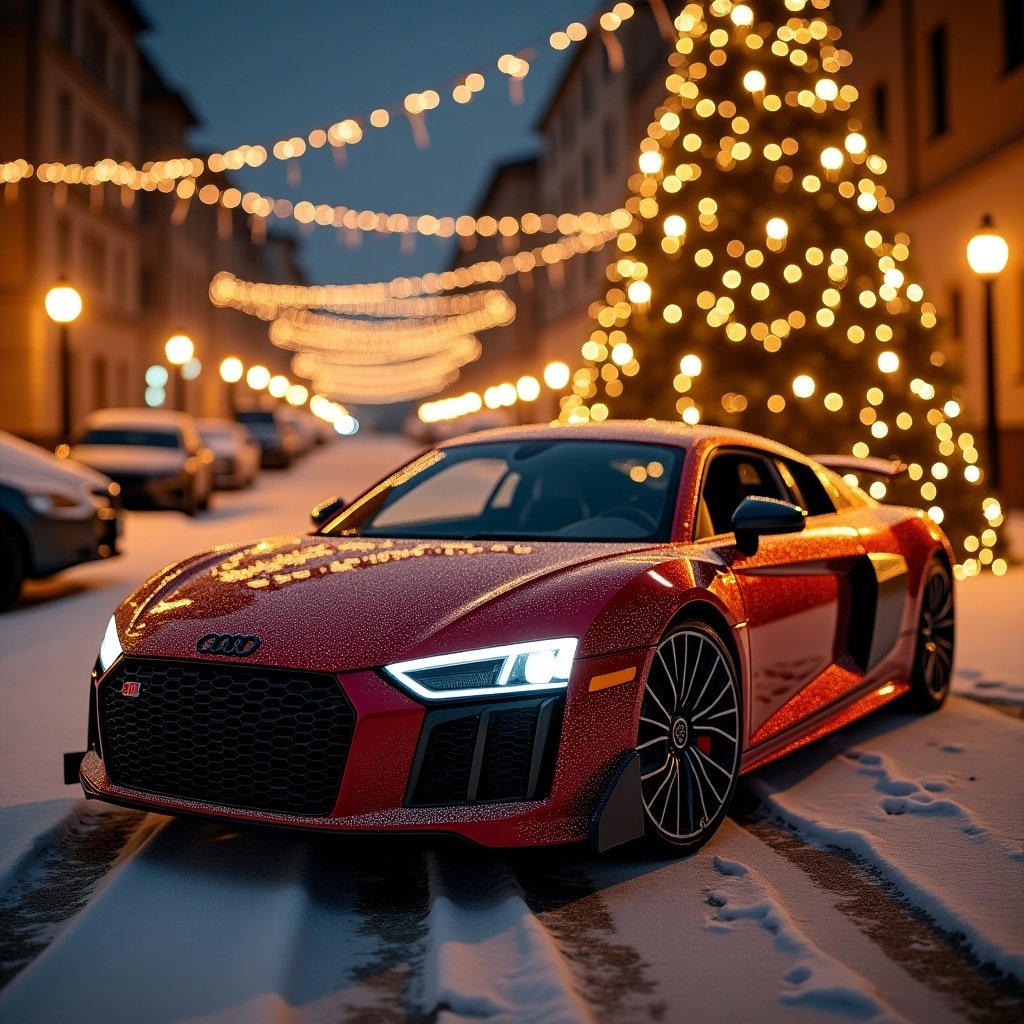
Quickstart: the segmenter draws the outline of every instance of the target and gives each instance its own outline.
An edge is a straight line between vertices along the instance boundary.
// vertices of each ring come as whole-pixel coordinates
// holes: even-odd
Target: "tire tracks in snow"
[[[756,797],[742,791],[732,818],[743,828],[800,869],[814,886],[835,899],[835,905],[865,936],[920,983],[934,991],[966,1020],[1010,1024],[1024,1017],[1024,986],[982,964],[959,937],[938,927],[925,911],[911,903],[885,876],[848,850],[821,845],[759,809]]]

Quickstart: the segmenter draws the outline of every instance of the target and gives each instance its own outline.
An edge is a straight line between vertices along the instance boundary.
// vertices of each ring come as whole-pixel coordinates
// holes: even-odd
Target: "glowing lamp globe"
[[[253,390],[262,390],[268,387],[271,376],[269,370],[263,366],[258,365],[250,368],[246,375],[246,382]]]
[[[967,260],[972,270],[982,278],[993,278],[1002,272],[1008,262],[1009,250],[1006,240],[992,229],[992,219],[986,216],[982,226],[982,230],[971,238],[967,246]]]
[[[241,360],[235,357],[226,357],[220,365],[220,375],[223,381],[227,383],[235,383],[239,381],[243,375],[244,369]]]
[[[183,366],[193,358],[195,348],[191,339],[186,334],[177,334],[168,339],[165,345],[165,354],[167,359],[172,365]]]
[[[570,371],[568,365],[560,361],[556,361],[548,364],[544,371],[544,380],[546,385],[553,390],[559,390],[567,386],[570,378]]]
[[[50,319],[59,324],[65,324],[73,322],[82,313],[83,303],[80,293],[70,285],[57,285],[48,291],[44,300],[45,309]]]

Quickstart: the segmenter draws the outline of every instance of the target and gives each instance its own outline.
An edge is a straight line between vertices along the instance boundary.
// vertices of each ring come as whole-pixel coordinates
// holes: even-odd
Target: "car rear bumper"
[[[137,474],[113,474],[114,478],[120,486],[122,503],[127,507],[142,508],[182,508],[185,503],[185,497],[191,485],[189,474],[184,473],[156,476]]]
[[[340,833],[450,833],[487,847],[517,847],[575,842],[588,838],[593,816],[624,755],[634,748],[637,709],[651,651],[641,650],[578,662],[565,698],[453,702],[425,708],[373,671],[345,673],[335,679],[355,714],[343,768],[331,808],[323,813],[290,813],[280,798],[283,781],[261,763],[253,773],[267,789],[263,806],[240,807],[216,798],[217,785],[206,778],[190,781],[206,798],[197,800],[195,793],[171,792],[169,786],[130,784],[132,771],[119,767],[114,732],[104,716],[120,716],[120,701],[145,701],[150,680],[143,671],[140,695],[120,698],[117,664],[94,686],[96,734],[81,765],[80,778],[86,796],[164,813]],[[628,676],[633,678],[591,690],[592,680]],[[160,746],[159,734],[138,745],[138,750],[152,751]],[[230,748],[211,771],[223,773],[232,756]],[[186,713],[191,728],[203,719]],[[218,742],[232,727],[216,730]],[[215,665],[228,676],[234,666]],[[224,776],[228,790],[234,780]]]

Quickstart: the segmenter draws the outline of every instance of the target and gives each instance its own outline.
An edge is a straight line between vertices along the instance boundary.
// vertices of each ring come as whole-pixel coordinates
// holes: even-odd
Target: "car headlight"
[[[560,638],[521,643],[429,657],[385,666],[387,673],[403,687],[417,696],[430,700],[454,699],[475,696],[496,696],[508,693],[560,690],[566,688],[578,642],[576,638]]]
[[[82,503],[78,502],[64,494],[56,493],[32,494],[26,496],[26,502],[37,514],[49,516],[54,514],[82,508]]]
[[[101,672],[105,672],[123,652],[117,631],[114,615],[112,615],[108,623],[99,648],[98,662]]]

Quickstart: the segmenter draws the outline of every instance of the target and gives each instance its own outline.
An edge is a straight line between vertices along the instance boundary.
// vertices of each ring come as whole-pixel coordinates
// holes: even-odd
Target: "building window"
[[[108,406],[107,384],[107,366],[105,356],[96,356],[93,360],[93,409],[102,409]]]
[[[879,136],[883,139],[887,139],[889,135],[889,113],[888,90],[886,84],[880,83],[875,85],[872,94],[872,107],[875,126]]]
[[[57,151],[63,159],[69,159],[74,150],[73,139],[73,109],[71,93],[61,89],[57,97]]]
[[[869,16],[877,10],[883,5],[884,0],[865,0],[864,5],[864,15],[865,17]]]
[[[562,115],[562,141],[563,149],[568,148],[573,142],[575,135],[575,119],[573,110],[571,106],[567,104]]]
[[[108,35],[91,12],[87,12],[83,24],[83,63],[90,72],[102,85],[106,85],[108,80]]]
[[[118,49],[114,55],[112,65],[112,92],[114,96],[124,107],[128,107],[127,86],[127,67],[126,54],[122,49]]]
[[[591,77],[588,73],[583,73],[580,80],[581,98],[581,108],[583,119],[589,118],[593,110],[593,95]]]
[[[61,45],[70,53],[74,53],[75,37],[75,0],[61,0],[60,7],[59,37]]]
[[[74,270],[71,251],[72,239],[70,222],[65,217],[57,222],[57,234],[56,251],[58,271],[61,276],[74,277]]]
[[[602,138],[603,148],[603,167],[605,174],[610,175],[615,173],[617,161],[616,124],[614,118],[608,118],[604,121]]]
[[[98,162],[107,156],[106,150],[107,146],[106,134],[101,124],[91,117],[86,115],[82,123],[82,145],[86,161],[91,162]]]
[[[114,291],[120,304],[124,308],[128,308],[130,304],[130,298],[127,277],[127,264],[125,250],[119,247],[113,256],[113,281]]]
[[[936,137],[949,129],[947,32],[945,25],[940,25],[930,33],[928,40],[929,60],[929,81],[931,104],[931,134]]]
[[[1005,53],[1005,70],[1012,70],[1024,63],[1024,4],[1019,0],[1002,0]]]
[[[951,336],[955,339],[962,339],[962,293],[958,287],[953,287],[949,294],[949,306],[950,312],[949,323]]]
[[[584,202],[588,201],[592,197],[594,189],[594,163],[592,151],[589,148],[584,151],[581,167],[581,173],[582,195]]]
[[[94,235],[86,235],[82,244],[83,272],[89,286],[96,296],[101,296],[105,294],[107,281],[106,260],[106,246],[104,241]]]

